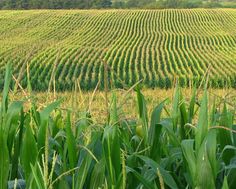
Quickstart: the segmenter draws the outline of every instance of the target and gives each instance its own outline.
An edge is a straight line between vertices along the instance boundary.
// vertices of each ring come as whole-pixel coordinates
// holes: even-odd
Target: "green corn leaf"
[[[236,133],[232,133],[233,143],[234,146],[236,146]],[[232,127],[233,130],[236,131],[236,124],[233,124]]]
[[[40,127],[38,133],[38,149],[40,150],[45,146],[46,132],[48,121],[49,117],[51,112],[55,109],[61,104],[62,100],[57,100],[59,101],[56,101],[52,103],[45,108],[40,112]]]
[[[15,137],[19,123],[18,122],[20,119],[21,112],[23,111],[23,102],[17,101],[15,102],[13,102],[9,107],[7,111],[7,113],[5,117],[5,124],[4,128],[6,131],[7,136],[8,134],[8,147],[10,152],[12,151],[13,147],[13,143],[15,139]]]
[[[218,162],[216,158],[217,155],[216,152],[217,145],[216,140],[216,131],[214,130],[210,130],[202,143],[196,155],[197,156],[196,161],[196,167],[195,178],[193,175],[192,178],[194,182],[194,187],[199,188],[215,188],[215,183],[218,171]],[[192,170],[189,171],[195,170],[194,169],[194,162],[192,162]],[[191,149],[193,145],[194,144],[191,144]],[[190,154],[186,155],[184,156],[190,156],[188,155]]]
[[[224,129],[219,129],[218,132],[218,142],[220,145],[221,150],[223,150],[225,146],[229,145],[233,145],[232,136],[231,137],[231,132]],[[231,129],[232,126],[231,123],[229,116],[229,113],[227,109],[226,104],[224,104],[224,106],[220,121],[220,126],[223,126]],[[223,155],[223,157],[222,157],[225,163],[228,164],[230,163],[230,160],[233,156],[234,158],[235,152],[233,151],[226,151]]]
[[[106,160],[102,159],[97,163],[95,165],[91,176],[90,183],[90,189],[99,188],[101,188],[104,182],[105,176],[105,161]]]
[[[83,189],[85,181],[87,177],[88,171],[91,164],[92,158],[90,155],[89,155],[85,156],[85,157],[82,163],[78,172],[78,174],[76,180],[77,180],[76,184],[75,189]]]
[[[118,135],[118,129],[116,126],[110,127],[112,126],[107,126],[104,131],[104,134],[102,143],[103,147],[103,151],[106,162],[106,167],[109,174],[110,182],[111,180],[111,185],[116,185],[119,177],[121,173],[121,164],[120,145],[120,141]]]
[[[178,186],[170,173],[163,168],[157,163],[148,157],[139,155],[136,157],[138,157],[143,160],[146,164],[152,168],[155,173],[159,170],[161,175],[163,179],[165,184],[171,188],[174,189],[178,189]]]
[[[37,107],[34,101],[31,103],[31,109],[30,110],[32,117],[34,120],[38,128],[39,126],[40,128],[40,114],[37,110]]]
[[[23,102],[21,101],[16,101],[12,103],[11,103],[7,111],[6,118],[6,124],[7,128],[5,129],[10,130],[11,124],[17,125],[20,115],[20,114],[23,109]],[[15,129],[14,127],[13,130]]]
[[[236,153],[236,147],[231,145],[226,145],[223,150],[222,150],[220,154],[220,158],[224,159],[222,158],[225,157],[225,154],[232,154]],[[233,156],[232,160],[234,158]],[[230,163],[229,165],[231,165]]]
[[[211,111],[210,120],[210,126],[215,126],[217,122],[216,109],[216,104],[215,99],[214,99]]]
[[[196,149],[198,151],[207,134],[208,130],[208,101],[207,92],[205,89],[203,97],[201,104],[199,115],[198,123],[195,137]]]
[[[17,101],[12,103],[11,103],[3,119],[4,119],[4,125],[3,123],[4,129],[3,127],[6,137],[7,135],[7,140],[9,155],[11,156],[8,158],[12,160],[12,164],[11,169],[12,167],[11,174],[11,178],[14,179],[17,175],[16,171],[17,172],[16,168],[18,167],[18,157],[15,156],[13,160],[13,157],[11,157],[15,155],[15,152],[19,152],[19,150],[14,147],[13,146],[17,139],[17,133],[19,126],[19,122],[21,114],[23,111],[23,102]]]
[[[196,188],[215,188],[215,178],[214,171],[212,168],[209,157],[207,148],[208,148],[207,140],[204,140],[202,143],[201,147],[199,148],[197,156],[196,171]],[[210,143],[209,145],[211,145]]]
[[[147,145],[148,133],[148,118],[147,111],[146,102],[144,97],[140,90],[138,89],[136,93],[137,93],[138,108],[139,110],[139,116],[142,122],[142,133],[144,133],[144,140]]]
[[[186,128],[185,126],[188,122],[188,116],[187,112],[184,98],[181,91],[180,92],[180,104],[179,108],[180,112],[180,135],[181,139],[185,139],[187,136],[186,137],[188,130],[189,132],[189,128]]]
[[[236,169],[236,164],[234,162],[229,165],[225,166],[225,170],[227,170]]]
[[[32,172],[33,178],[36,184],[37,188],[38,189],[47,189],[46,187],[46,183],[44,182],[42,170],[41,169],[39,163],[36,163],[36,164],[34,167],[31,163],[30,165]]]
[[[9,154],[7,144],[7,139],[5,134],[1,128],[0,129],[0,189],[5,189],[7,188],[7,184],[9,171],[10,165]]]
[[[40,128],[39,128],[37,140],[38,140],[38,148],[40,152],[42,152],[42,148],[43,149],[45,145],[46,135],[46,131],[48,122],[46,121],[41,121]]]
[[[10,88],[10,84],[12,75],[12,69],[11,64],[7,64],[6,69],[5,79],[3,92],[2,103],[2,114],[5,114],[7,110],[8,104],[8,93]]]
[[[161,134],[162,126],[161,124],[156,124],[155,126],[155,130],[153,132],[154,136],[155,134],[154,140],[153,140],[151,145],[150,156],[152,159],[157,161],[158,162],[160,161],[161,157],[161,151],[160,138]]]
[[[112,99],[112,103],[110,115],[110,125],[112,125],[117,124],[119,119],[118,117],[117,106],[117,101],[116,96],[117,95],[113,94]]]
[[[182,149],[184,157],[186,161],[188,170],[190,174],[192,182],[193,188],[196,184],[195,185],[196,171],[196,158],[195,156],[193,146],[194,148],[194,140],[187,139],[189,140],[183,140],[181,144]]]
[[[43,120],[47,120],[49,117],[51,112],[57,108],[62,102],[62,99],[61,99],[59,100],[58,100],[50,104],[46,107],[40,112],[40,119]]]
[[[227,181],[227,177],[225,175],[223,185],[221,189],[229,189],[228,182]]]
[[[33,165],[33,167],[36,163],[38,152],[37,146],[32,130],[30,125],[28,123],[26,126],[26,130],[23,137],[22,149],[21,156],[21,161],[22,165],[26,180],[30,179],[29,178],[31,173],[32,173],[32,169],[30,165]]]
[[[189,106],[188,115],[188,122],[191,123],[192,123],[193,118],[194,116],[194,112],[196,100],[196,87],[194,87],[190,102]]]
[[[75,167],[77,162],[77,155],[76,140],[74,136],[72,131],[70,118],[70,114],[68,111],[67,115],[66,128],[66,140],[68,151],[69,160],[70,166],[71,169]]]
[[[71,189],[71,188],[67,182],[66,181],[66,180],[61,179],[58,184],[57,189]],[[72,188],[74,189],[74,187]]]
[[[78,140],[81,136],[81,135],[85,129],[89,127],[91,123],[91,119],[90,121],[87,115],[87,113],[83,113],[85,114],[81,115],[80,121],[78,122],[76,132],[76,136]]]
[[[174,130],[172,125],[172,121],[169,119],[164,119],[166,120],[162,120],[160,123],[167,133],[170,139],[171,144],[175,146],[176,146],[176,147],[181,145],[180,141],[177,136]]]
[[[229,188],[233,188],[232,189],[236,186],[236,168],[231,168],[228,172],[227,177]]]
[[[155,189],[153,184],[151,184],[149,180],[145,179],[144,176],[143,176],[135,170],[129,167],[126,167],[127,174],[128,173],[130,172],[133,173],[136,178],[142,183],[145,188],[151,189]]]
[[[217,149],[216,130],[211,130],[208,132],[207,139],[206,148],[208,157],[211,167],[213,178],[216,180],[217,175],[218,171],[218,163],[216,158],[217,154]]]
[[[93,132],[91,137],[91,141],[88,146],[83,148],[80,152],[79,159],[78,163],[79,167],[78,171],[76,175],[76,180],[75,189],[79,189],[88,188],[88,186],[89,182],[86,182],[86,180],[90,180],[92,172],[92,168],[94,164],[94,160],[98,161],[96,158],[97,153],[100,153],[96,151],[101,149],[97,149],[97,146],[100,146],[101,134],[98,132]]]
[[[149,144],[151,148],[150,152],[150,156],[155,160],[160,159],[160,149],[159,145],[160,137],[161,133],[162,125],[158,124],[160,123],[161,113],[164,107],[165,103],[166,100],[165,100],[157,106],[152,113],[151,117],[151,121],[149,130],[148,135]]]
[[[178,120],[179,116],[179,106],[180,94],[180,90],[178,84],[175,89],[175,92],[173,100],[172,112],[171,114],[173,122],[173,128],[175,132],[177,129]]]
[[[25,118],[23,110],[21,112],[20,121],[19,130],[16,135],[14,142],[13,156],[12,159],[12,168],[11,179],[17,178],[18,172],[18,166],[20,154],[22,146],[23,136],[23,129],[25,122]]]

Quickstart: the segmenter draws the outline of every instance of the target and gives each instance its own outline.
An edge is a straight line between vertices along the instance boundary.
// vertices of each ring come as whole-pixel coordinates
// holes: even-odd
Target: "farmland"
[[[236,181],[236,9],[188,9],[148,10],[112,10],[13,10],[0,12],[0,126],[0,189],[184,189],[235,189]]]
[[[209,100],[209,93],[205,88],[200,97],[197,88],[192,89],[187,101],[183,95],[182,89],[177,85],[173,91],[173,96],[170,106],[167,98],[148,111],[145,97],[139,88],[135,89],[137,111],[135,117],[129,118],[130,113],[123,113],[123,107],[116,103],[120,100],[114,91],[107,105],[107,117],[100,119],[98,123],[90,114],[90,102],[82,114],[76,107],[70,108],[67,101],[67,108],[61,108],[63,99],[58,99],[41,106],[30,91],[30,83],[28,87],[28,93],[22,100],[14,101],[9,100],[11,92],[12,69],[9,63],[6,69],[4,89],[1,98],[0,125],[0,189],[11,189],[16,188],[29,189],[33,188],[44,189],[64,189],[101,188],[105,189],[118,188],[135,188],[162,189],[166,188],[177,189],[186,188],[233,189],[235,185],[235,148],[236,142],[235,135],[236,131],[235,118],[235,93],[230,93],[223,98],[219,97],[215,100]],[[124,102],[128,101],[126,94],[122,96]]]
[[[29,93],[25,99],[17,101],[9,100],[12,71],[10,64],[7,64],[3,92],[1,97],[0,126],[0,189],[27,188],[49,189],[58,188],[74,189],[91,188],[102,188],[106,189],[115,188],[146,188],[150,189],[161,188],[170,188],[175,189],[188,187],[195,188],[210,188],[233,189],[235,185],[235,135],[236,131],[235,118],[235,96],[232,92],[226,97],[216,101],[209,101],[209,92],[205,89],[201,97],[195,87],[191,92],[188,101],[186,101],[181,88],[177,85],[174,91],[171,106],[167,106],[168,98],[158,104],[149,112],[147,108],[146,99],[138,87],[135,91],[137,100],[137,113],[134,119],[129,118],[129,113],[121,114],[122,106],[118,106],[116,92],[114,91],[107,105],[107,118],[95,121],[90,113],[90,106],[82,113],[75,107],[61,108],[62,98],[40,107],[28,87]],[[126,100],[127,94],[122,98]]]
[[[141,80],[146,87],[172,88],[174,83],[177,78],[181,86],[187,87],[193,84],[198,85],[207,71],[209,76],[208,83],[212,88],[236,87],[236,11],[232,9],[194,9],[190,10],[178,9],[174,10],[49,10],[11,11],[1,11],[0,20],[0,86],[3,87],[4,66],[8,62],[12,62],[14,75],[21,83],[24,88],[27,84],[26,67],[28,67],[33,90],[44,91],[48,89],[49,83],[54,83],[57,91],[71,90],[78,81],[82,89],[87,90],[94,89],[98,82],[100,82],[100,88],[104,89],[104,64],[108,64],[108,71],[109,87],[119,87],[130,86]]]

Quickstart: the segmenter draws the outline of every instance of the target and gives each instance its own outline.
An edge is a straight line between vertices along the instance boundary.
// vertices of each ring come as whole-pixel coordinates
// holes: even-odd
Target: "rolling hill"
[[[55,80],[57,90],[71,90],[77,80],[80,84],[81,88],[86,90],[93,89],[100,80],[103,88],[104,72],[104,62],[108,63],[108,71],[109,85],[117,87],[130,86],[140,80],[148,87],[155,87],[168,88],[173,86],[173,82],[178,78],[181,85],[187,87],[191,84],[199,84],[208,69],[209,77],[209,85],[220,88],[226,86],[236,87],[236,9],[178,9],[174,10],[40,10],[18,11],[0,11],[0,86],[3,86],[4,65],[8,62],[12,62],[14,69],[14,75],[25,87],[27,83],[26,69],[29,64],[30,78],[34,90],[47,90],[49,83]]]

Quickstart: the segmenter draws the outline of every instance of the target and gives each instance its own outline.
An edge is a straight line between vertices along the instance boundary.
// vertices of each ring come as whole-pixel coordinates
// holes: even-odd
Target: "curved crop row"
[[[236,10],[228,9],[194,9],[188,10],[181,9],[177,10],[68,10],[52,11],[48,10],[36,11],[2,11],[0,22],[0,87],[2,87],[4,65],[8,62],[12,62],[14,69],[13,73],[16,78],[20,78],[23,86],[27,86],[26,67],[26,62],[29,66],[33,90],[47,90],[53,78],[57,90],[72,90],[78,82],[81,88],[86,90],[93,89],[100,82],[100,89],[104,88],[104,60],[108,65],[108,80],[109,87],[121,87],[130,86],[141,80],[148,87],[170,88],[177,78],[181,85],[187,87],[192,84],[199,85],[207,70],[209,71],[209,85],[216,88],[226,86],[236,88]]]

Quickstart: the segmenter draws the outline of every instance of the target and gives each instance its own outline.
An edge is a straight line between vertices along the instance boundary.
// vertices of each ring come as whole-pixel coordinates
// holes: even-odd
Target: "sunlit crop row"
[[[70,90],[74,85],[75,81],[79,81],[82,89],[93,89],[100,80],[103,87],[104,69],[103,60],[108,63],[108,74],[111,86],[118,87],[125,85],[131,85],[141,80],[148,87],[158,87],[167,88],[172,87],[175,79],[179,78],[181,85],[186,87],[194,83],[199,84],[208,69],[209,75],[209,84],[213,87],[220,87],[227,86],[236,87],[236,11],[232,9],[206,9],[184,10],[178,10],[70,10],[50,11],[46,10],[40,11],[2,11],[0,19],[0,69],[3,74],[3,66],[10,61],[14,64],[14,75],[18,74],[24,64],[29,61],[31,77],[34,90],[47,90],[53,72],[55,76],[56,88],[60,90]],[[22,84],[26,85],[26,79],[22,79]],[[0,80],[3,81],[2,73]]]

